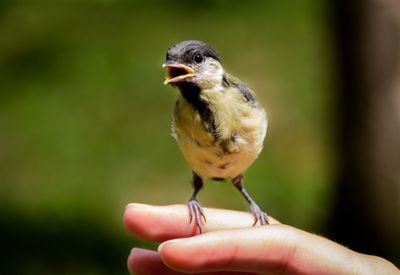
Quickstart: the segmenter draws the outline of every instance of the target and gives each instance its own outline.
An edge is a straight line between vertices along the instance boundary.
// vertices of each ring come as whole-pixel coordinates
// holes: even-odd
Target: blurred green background
[[[164,72],[161,67],[168,47],[181,40],[194,39],[206,41],[215,47],[221,55],[226,70],[239,77],[254,90],[269,116],[269,129],[262,154],[246,174],[246,185],[249,192],[269,214],[286,223],[314,232],[324,232],[332,203],[331,193],[337,168],[335,145],[337,95],[335,91],[332,32],[327,1],[315,0],[293,1],[89,1],[50,1],[24,2],[3,0],[0,4],[0,220],[2,244],[0,274],[126,274],[126,258],[132,246],[155,247],[155,244],[142,243],[128,234],[123,226],[122,217],[125,205],[130,202],[161,204],[185,203],[191,193],[191,174],[170,134],[171,116],[178,91],[163,85]],[[230,184],[209,182],[198,197],[203,206],[247,210],[247,204]]]

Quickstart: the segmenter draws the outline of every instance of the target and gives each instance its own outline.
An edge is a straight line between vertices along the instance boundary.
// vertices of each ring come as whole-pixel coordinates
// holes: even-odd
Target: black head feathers
[[[166,56],[166,61],[174,61],[179,63],[188,64],[200,61],[202,60],[202,58],[210,57],[220,62],[221,62],[218,54],[215,49],[210,46],[202,41],[192,40],[187,40],[174,45],[168,49]]]

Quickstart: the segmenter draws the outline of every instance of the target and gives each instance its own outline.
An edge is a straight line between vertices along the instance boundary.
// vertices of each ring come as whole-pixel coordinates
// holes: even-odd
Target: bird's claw
[[[205,223],[206,222],[206,218],[203,210],[197,200],[195,200],[193,199],[188,202],[189,213],[190,219],[190,224],[194,218],[195,219],[197,226],[201,235],[202,232],[201,219],[202,217]]]
[[[253,215],[254,217],[254,221],[253,226],[255,226],[259,220],[260,224],[261,225],[265,225],[269,224],[268,217],[267,213],[263,212],[259,207],[257,204],[253,203],[250,207],[250,211]]]

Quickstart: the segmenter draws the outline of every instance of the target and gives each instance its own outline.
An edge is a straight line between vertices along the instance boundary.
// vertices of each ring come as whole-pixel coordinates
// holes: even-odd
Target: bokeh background
[[[399,15],[396,1],[339,1],[317,0],[289,1],[94,1],[0,1],[0,244],[0,274],[127,274],[125,261],[132,246],[155,248],[156,244],[141,242],[127,233],[121,220],[125,205],[130,202],[157,204],[185,203],[191,192],[191,174],[170,134],[171,115],[178,91],[163,85],[164,72],[161,67],[168,47],[181,40],[196,39],[208,42],[218,50],[227,71],[239,77],[254,90],[269,116],[269,129],[262,154],[246,174],[246,185],[249,192],[269,214],[285,223],[329,237],[361,252],[381,255],[399,265],[400,199],[400,152]],[[198,196],[203,206],[247,210],[247,204],[229,183],[209,182]]]

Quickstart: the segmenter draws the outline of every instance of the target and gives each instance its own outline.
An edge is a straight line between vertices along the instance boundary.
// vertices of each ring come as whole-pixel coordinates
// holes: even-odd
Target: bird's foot
[[[265,225],[269,224],[268,217],[267,213],[263,212],[256,203],[251,203],[250,207],[250,211],[253,215],[255,220],[254,221],[253,226],[256,225],[259,220],[260,224],[261,225]]]
[[[201,218],[203,218],[205,224],[206,220],[206,218],[203,210],[201,206],[196,199],[192,199],[190,200],[189,200],[188,204],[190,219],[190,224],[194,218],[196,223],[199,230],[200,234],[202,233]]]

